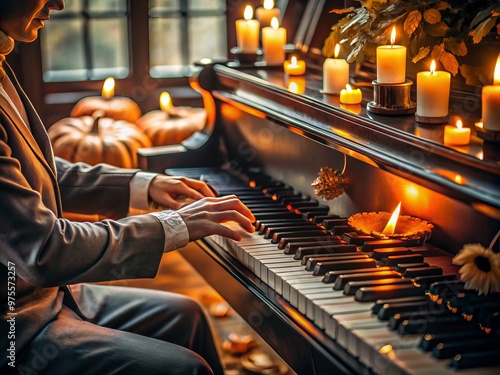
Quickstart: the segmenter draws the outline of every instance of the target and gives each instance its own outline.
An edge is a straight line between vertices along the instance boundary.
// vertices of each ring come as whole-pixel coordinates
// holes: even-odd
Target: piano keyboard
[[[345,219],[329,213],[328,207],[277,181],[257,175],[242,180],[213,168],[167,170],[168,174],[204,179],[215,187],[222,195],[235,194],[251,209],[257,219],[255,233],[246,235],[239,243],[220,236],[212,236],[208,239],[228,252],[289,303],[372,371],[379,374],[476,374],[497,374],[500,370],[500,299],[498,295],[482,296],[464,289],[463,284],[459,282],[449,254],[430,245],[411,240],[378,240],[355,235]]]

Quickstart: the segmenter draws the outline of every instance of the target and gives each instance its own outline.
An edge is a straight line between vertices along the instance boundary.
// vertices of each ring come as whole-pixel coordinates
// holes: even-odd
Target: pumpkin
[[[54,154],[72,162],[85,162],[94,165],[102,162],[125,168],[137,168],[137,152],[139,148],[151,147],[151,141],[139,128],[132,123],[94,115],[94,116],[69,117],[60,120],[53,124],[48,130],[49,137],[53,146]]]
[[[137,124],[151,140],[154,146],[178,144],[189,137],[194,133],[203,129],[207,121],[207,114],[204,108],[182,107],[172,107],[170,100],[170,96],[166,93],[162,93],[160,100],[160,104],[161,110],[155,110],[147,113],[137,120]]]
[[[114,96],[114,88],[115,84],[113,78],[109,78],[104,82],[101,96],[94,96],[86,97],[77,102],[71,111],[70,116],[73,117],[90,116],[97,111],[102,111],[105,117],[111,118],[117,120],[124,120],[130,122],[135,123],[142,114],[141,110],[137,103],[130,98],[118,96]]]

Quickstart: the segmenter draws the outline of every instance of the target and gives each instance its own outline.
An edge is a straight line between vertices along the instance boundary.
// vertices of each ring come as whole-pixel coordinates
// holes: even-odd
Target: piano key
[[[361,246],[361,251],[365,252],[369,252],[372,253],[375,249],[391,247],[396,247],[400,246],[404,247],[408,246],[405,241],[396,239],[375,239],[367,241],[366,241],[360,244]],[[350,242],[346,240],[349,244]]]
[[[442,268],[438,267],[437,267],[432,266],[428,267],[408,268],[403,274],[404,277],[409,278],[413,278],[419,276],[425,276],[440,275],[444,274]]]
[[[334,240],[334,243],[337,243],[340,237],[328,234],[327,234],[325,235],[320,235],[310,236],[298,237],[282,238],[279,243],[278,246],[279,249],[285,249],[289,243],[300,242],[302,243],[307,242],[314,243],[312,242],[319,243],[327,243]]]
[[[423,262],[424,257],[419,254],[412,254],[410,255],[391,255],[386,258],[381,259],[381,261],[384,265],[391,266],[395,266],[401,263],[417,263]]]
[[[377,316],[380,320],[388,320],[397,313],[412,311],[417,311],[421,309],[429,308],[429,301],[425,300],[420,301],[408,302],[400,303],[395,303],[391,302],[383,304],[378,311]]]
[[[310,255],[314,255],[337,254],[354,253],[357,251],[357,247],[353,245],[343,244],[335,244],[337,245],[322,246],[300,247],[294,255],[294,259],[298,260],[302,260],[305,256]]]
[[[357,252],[353,252],[351,253],[341,253],[319,254],[312,254],[306,255],[301,259],[300,263],[305,266],[305,270],[312,271],[318,262],[331,261],[340,261],[360,259],[369,259],[366,254],[364,254]]]
[[[397,330],[400,324],[406,321],[412,320],[423,319],[436,319],[439,317],[446,316],[444,317],[458,316],[442,306],[436,305],[432,305],[432,309],[423,309],[415,311],[405,312],[401,312],[391,316],[388,323],[388,327],[393,330]],[[419,333],[424,333],[425,325],[424,325],[421,332]]]
[[[310,239],[307,241],[299,241],[301,240],[296,241],[294,240],[286,244],[284,251],[285,254],[295,254],[299,248],[312,247],[321,247],[325,246],[326,247],[343,244],[347,244],[338,236],[329,236],[325,238],[327,239],[322,238],[318,239]]]
[[[413,285],[411,280],[407,279],[397,278],[387,278],[385,279],[372,280],[358,281],[352,281],[347,284],[344,289],[344,294],[349,295],[354,295],[359,288],[363,287],[370,287],[382,285],[396,285],[411,284]]]
[[[313,215],[323,215],[328,214],[329,211],[329,207],[325,205],[320,205],[316,207],[306,207],[296,208],[293,212],[295,213],[300,214],[304,217],[307,217]]]
[[[358,290],[355,295],[355,300],[360,302],[364,302],[375,301],[378,299],[384,299],[416,296],[425,294],[425,289],[414,285],[390,285],[388,286],[363,287]]]
[[[419,263],[401,263],[395,266],[393,266],[393,269],[397,272],[401,273],[402,275],[407,269],[414,268],[418,268],[427,267],[431,266],[427,263],[425,262],[421,262]]]
[[[298,218],[290,219],[279,219],[265,220],[263,221],[257,220],[255,224],[255,228],[260,232],[264,233],[268,226],[276,225],[280,225],[281,224],[285,225],[289,223],[302,223],[305,221],[301,218],[297,217]]]
[[[466,321],[462,317],[455,315],[447,316],[443,316],[435,317],[433,314],[432,319],[427,318],[408,319],[401,322],[398,327],[398,333],[403,334],[421,334],[425,332],[433,333],[434,332],[441,332],[446,331],[450,329],[462,329],[468,326]],[[423,328],[425,331],[423,332]]]
[[[303,222],[305,223],[300,223],[290,224],[279,226],[271,226],[267,228],[265,234],[264,233],[264,238],[269,239],[273,238],[274,234],[283,232],[296,231],[302,231],[313,230],[316,228],[320,229],[319,228],[319,227],[312,223],[308,222]]]
[[[419,348],[425,351],[431,351],[434,347],[443,342],[460,341],[466,340],[470,338],[486,338],[486,334],[480,328],[476,327],[471,327],[464,330],[447,332],[441,333],[425,334],[422,338],[419,343]]]
[[[287,209],[291,211],[295,210],[296,209],[311,207],[317,207],[319,204],[320,203],[316,200],[305,200],[303,201],[291,202],[287,204]]]
[[[276,233],[273,236],[271,240],[272,243],[279,243],[283,239],[287,239],[307,237],[315,237],[324,235],[325,236],[329,234],[324,230],[318,227],[317,229],[302,230],[296,232],[292,230],[286,232]]]
[[[380,261],[384,258],[386,258],[389,256],[405,255],[412,254],[411,250],[409,248],[405,247],[387,247],[383,248],[376,249],[369,255],[373,258]]]
[[[333,287],[334,290],[343,290],[347,283],[353,281],[360,281],[381,279],[393,277],[398,276],[397,272],[391,271],[381,271],[379,272],[370,272],[350,274],[344,274],[339,276],[336,280]]]
[[[487,338],[473,339],[469,338],[462,341],[455,341],[440,343],[434,347],[432,351],[432,355],[436,358],[440,359],[451,358],[457,355],[466,353],[475,352],[480,352],[489,349],[494,348],[498,348],[500,344],[500,338]]]
[[[451,275],[442,275],[422,276],[418,276],[413,279],[415,283],[424,287],[429,290],[431,284],[432,284],[439,281],[457,281],[458,279],[457,275],[453,274]]]
[[[261,222],[266,220],[277,219],[293,219],[295,218],[303,220],[300,216],[294,213],[285,210],[284,212],[278,212],[258,213],[254,213],[254,217],[255,216],[257,221]]]
[[[347,225],[348,219],[349,218],[335,218],[333,219],[327,219],[323,220],[322,225],[323,226],[327,229],[329,230],[339,225]]]
[[[339,216],[334,214],[328,215],[318,215],[308,214],[304,214],[303,217],[307,220],[312,222],[316,224],[324,226],[323,224],[325,220],[338,219],[341,217]],[[346,221],[347,223],[347,219],[345,219]]]
[[[425,301],[430,302],[429,296],[425,295],[421,295],[423,296],[403,297],[401,298],[383,299],[376,300],[375,303],[372,307],[372,313],[376,315],[378,314],[380,310],[385,304],[390,303],[399,303],[414,302]]]
[[[375,260],[369,259],[358,259],[350,261],[332,262],[334,261],[320,262],[314,266],[313,275],[324,275],[326,272],[331,271],[354,269],[371,268],[376,266]]]
[[[351,232],[353,229],[350,225],[346,224],[344,225],[336,225],[328,229],[334,234],[337,235],[343,235],[348,232]],[[358,244],[354,242],[350,242],[353,244],[358,245]],[[344,238],[343,238],[344,240],[346,239]]]
[[[352,274],[372,272],[385,271],[392,271],[392,267],[383,266],[381,267],[376,267],[364,269],[343,270],[341,271],[330,271],[325,274],[323,278],[323,282],[326,283],[332,283],[336,282],[337,278],[341,276],[342,275],[348,275]]]
[[[451,361],[450,366],[455,369],[462,370],[466,369],[475,368],[494,366],[500,366],[500,348],[488,348],[490,349],[481,352],[463,353],[456,355]],[[498,369],[493,369],[487,374],[498,374]],[[474,372],[476,374],[480,374],[479,371],[487,371],[483,369],[480,369]],[[464,373],[461,370],[460,373]]]

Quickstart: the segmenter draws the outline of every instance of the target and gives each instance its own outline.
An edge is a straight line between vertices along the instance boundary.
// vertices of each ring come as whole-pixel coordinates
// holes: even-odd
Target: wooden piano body
[[[436,226],[427,243],[447,253],[450,259],[467,243],[480,243],[487,247],[500,228],[500,152],[498,144],[487,144],[473,134],[470,146],[459,148],[445,147],[442,142],[442,126],[423,126],[415,122],[412,115],[392,116],[375,115],[366,111],[366,104],[372,94],[371,87],[363,87],[363,103],[359,107],[341,108],[337,96],[322,95],[321,65],[311,46],[305,55],[310,63],[307,76],[294,78],[299,85],[305,84],[305,92],[297,94],[289,89],[290,79],[278,68],[240,64],[234,62],[202,65],[193,85],[201,88],[210,121],[203,133],[198,133],[180,145],[162,147],[143,151],[140,157],[141,168],[163,172],[167,170],[197,178],[206,173],[223,189],[225,178],[242,179],[257,171],[285,184],[329,207],[329,213],[347,217],[359,212],[390,211],[401,201],[403,214],[423,218]],[[391,354],[362,352],[364,343],[344,326],[337,337],[305,314],[278,291],[267,278],[259,277],[236,257],[234,246],[221,239],[208,238],[188,247],[183,254],[240,314],[287,362],[299,374],[366,374],[413,373],[452,374],[448,360],[437,360],[415,348],[405,346],[405,339],[395,331]],[[345,193],[339,198],[326,202],[315,196],[311,183],[322,166],[343,170],[351,182]],[[300,11],[304,14],[294,37],[301,48],[327,29],[317,14],[324,14],[324,1],[311,0]],[[474,92],[453,90],[450,108],[461,109],[465,100],[477,104],[480,99]],[[459,374],[491,374],[500,369],[498,362],[494,367],[459,370]],[[463,112],[465,123],[470,124],[479,118],[476,105],[475,111]]]

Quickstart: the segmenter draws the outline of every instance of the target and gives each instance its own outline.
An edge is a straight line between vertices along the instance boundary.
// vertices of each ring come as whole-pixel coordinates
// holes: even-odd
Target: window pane
[[[189,5],[189,9],[194,10],[205,10],[209,9],[214,10],[221,10],[221,13],[223,13],[225,9],[225,1],[217,0],[190,0],[188,1]]]
[[[90,21],[91,52],[92,54],[92,78],[98,79],[107,76],[111,71],[121,72],[120,75],[129,70],[128,51],[127,24],[125,17],[113,19],[95,19]],[[102,37],[104,35],[107,37]]]
[[[70,12],[79,12],[81,11],[83,6],[83,2],[81,1],[66,1],[65,4],[64,11],[65,13]],[[55,12],[51,13],[51,16],[56,17],[61,13],[59,12]]]
[[[171,18],[167,19],[162,18],[158,19],[150,19],[150,58],[151,67],[167,65],[183,65],[181,50],[181,43],[180,20]]]
[[[127,6],[126,1],[128,0],[89,0],[88,8],[90,12],[99,11],[118,11],[123,12],[127,10]]]
[[[186,1],[184,0],[150,0],[150,8],[158,7],[162,8],[175,9],[179,9],[180,7],[180,1]]]
[[[189,53],[190,63],[201,59],[207,57],[215,59],[226,58],[226,38],[225,17],[220,16],[218,17],[201,17],[191,18],[189,21]]]

